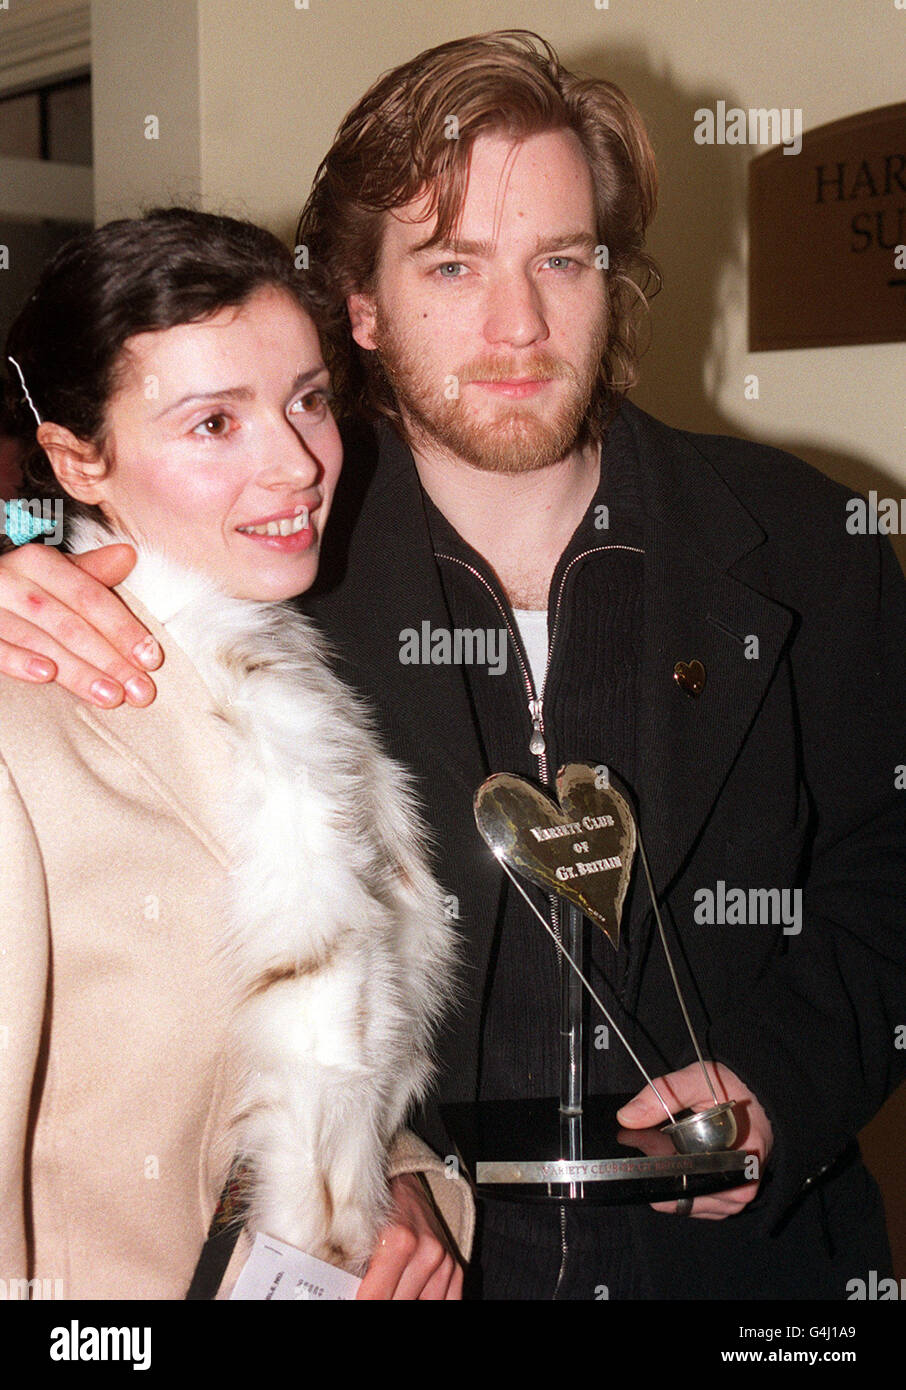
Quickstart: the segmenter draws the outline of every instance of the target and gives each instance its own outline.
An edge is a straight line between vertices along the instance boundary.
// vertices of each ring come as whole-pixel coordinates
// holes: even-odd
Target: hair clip
[[[22,370],[15,358],[8,356],[8,361],[12,363],[18,373],[25,399],[32,411],[39,426],[43,423],[40,415],[34,403],[28,390]]]

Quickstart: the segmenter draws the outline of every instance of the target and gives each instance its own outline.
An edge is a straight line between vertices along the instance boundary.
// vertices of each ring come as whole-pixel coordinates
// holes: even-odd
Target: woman
[[[427,1083],[429,1038],[448,984],[452,947],[402,772],[377,750],[360,707],[331,673],[313,629],[281,603],[311,585],[342,456],[317,335],[288,253],[268,232],[231,220],[174,208],[106,226],[66,246],[53,261],[11,330],[6,348],[35,440],[26,457],[26,496],[66,494],[67,544],[77,551],[122,538],[140,557],[122,592],[167,652],[151,710],[87,708],[58,688],[0,681],[0,848],[6,873],[0,971],[0,1022],[9,1022],[0,1113],[0,1264],[21,1277],[61,1280],[64,1297],[184,1297],[214,1209],[235,1157],[246,1169],[246,1225],[361,1275],[387,1215],[389,1173],[423,1170],[464,1246],[471,1218],[464,1184],[444,1181],[443,1163],[399,1127]]]

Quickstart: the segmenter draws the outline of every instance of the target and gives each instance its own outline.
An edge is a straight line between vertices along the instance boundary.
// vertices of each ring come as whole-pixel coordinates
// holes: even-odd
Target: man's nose
[[[530,277],[516,273],[498,278],[489,289],[484,333],[488,343],[524,346],[547,338],[549,332],[537,288]]]

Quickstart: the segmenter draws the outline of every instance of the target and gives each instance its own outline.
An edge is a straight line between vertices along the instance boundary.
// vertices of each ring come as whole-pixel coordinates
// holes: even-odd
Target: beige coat
[[[0,1277],[62,1281],[50,1286],[67,1298],[181,1298],[185,1294],[232,1156],[226,1132],[232,1081],[224,1047],[230,1002],[213,963],[222,921],[221,902],[230,861],[207,809],[231,777],[231,750],[212,716],[210,694],[187,656],[135,598],[129,606],[160,640],[167,659],[155,678],[160,693],[151,708],[105,711],[85,705],[56,686],[30,686],[0,677],[0,852],[3,869],[0,938]],[[465,1181],[450,1179],[441,1160],[406,1133],[394,1145],[388,1172],[425,1171],[438,1207],[464,1255],[471,1244],[473,1209]],[[237,1272],[235,1258],[223,1287]]]

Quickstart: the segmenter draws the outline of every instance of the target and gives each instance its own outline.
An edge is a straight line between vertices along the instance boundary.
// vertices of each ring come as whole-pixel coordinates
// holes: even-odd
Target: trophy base
[[[556,1099],[460,1103],[441,1106],[441,1114],[456,1146],[458,1157],[475,1181],[477,1195],[485,1200],[579,1202],[602,1204],[641,1204],[704,1195],[746,1183],[745,1167],[748,1156],[744,1150],[730,1149],[678,1154],[669,1136],[657,1128],[629,1131],[618,1127],[614,1114],[633,1094],[586,1098],[581,1116],[563,1117]]]

